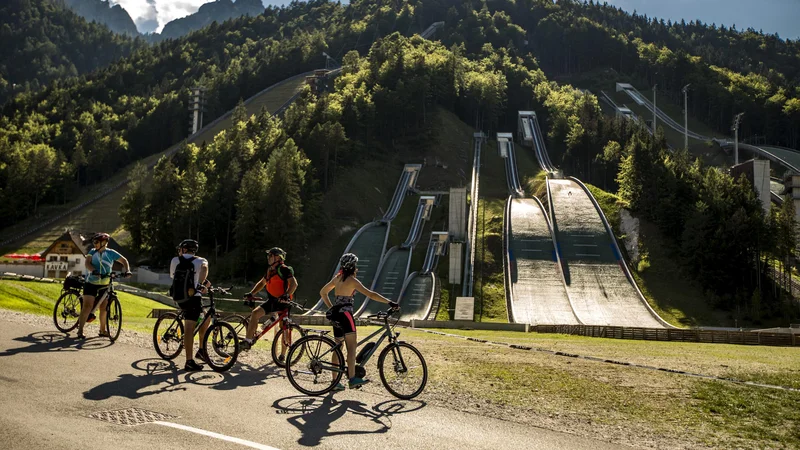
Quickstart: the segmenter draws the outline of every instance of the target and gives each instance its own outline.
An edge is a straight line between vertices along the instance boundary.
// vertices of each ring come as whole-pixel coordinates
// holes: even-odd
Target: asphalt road
[[[399,401],[390,396],[349,390],[332,396],[316,398],[299,395],[273,365],[245,370],[238,366],[225,375],[207,371],[188,374],[182,371],[183,356],[174,363],[158,360],[153,350],[121,342],[111,345],[105,339],[91,338],[82,344],[60,333],[31,324],[0,320],[0,441],[6,449],[43,449],[110,448],[120,449],[203,448],[271,448],[288,449],[315,446],[321,448],[368,448],[451,449],[475,448],[576,449],[619,449],[619,445],[461,412],[426,404],[422,395],[420,401]],[[166,415],[153,422],[132,426],[97,420],[89,414],[135,408]]]

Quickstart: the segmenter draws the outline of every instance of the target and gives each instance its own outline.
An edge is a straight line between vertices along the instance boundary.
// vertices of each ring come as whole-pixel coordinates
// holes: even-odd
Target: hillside
[[[10,0],[0,3],[0,40],[4,43],[0,48],[0,106],[13,94],[37,90],[55,80],[83,74],[107,65],[120,58],[128,55],[144,44],[115,34],[103,25],[88,22],[64,6],[48,0]]]
[[[173,39],[185,35],[209,25],[213,22],[221,23],[227,20],[247,15],[254,17],[264,12],[264,7],[261,0],[238,0],[234,2],[231,0],[216,0],[202,5],[197,12],[188,16],[171,21],[166,24],[160,34],[156,38],[154,35],[155,40],[168,39]]]

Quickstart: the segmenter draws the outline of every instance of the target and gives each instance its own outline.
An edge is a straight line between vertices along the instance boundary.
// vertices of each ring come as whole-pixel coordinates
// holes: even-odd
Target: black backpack
[[[172,285],[170,290],[173,300],[179,303],[185,302],[194,297],[196,292],[195,277],[195,268],[193,262],[197,257],[186,258],[182,257],[178,257],[179,261],[174,273]]]

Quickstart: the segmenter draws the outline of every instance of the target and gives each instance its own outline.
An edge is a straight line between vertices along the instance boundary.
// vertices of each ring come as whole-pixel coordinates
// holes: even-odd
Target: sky
[[[166,23],[179,18],[195,13],[201,5],[211,2],[213,0],[111,0],[111,4],[119,4],[126,10],[133,20],[136,25],[138,30],[143,33],[156,32],[161,32]],[[263,5],[276,4],[284,4],[289,3],[289,0],[284,1],[262,0]]]
[[[697,19],[709,24],[714,23],[718,26],[722,24],[729,27],[735,24],[737,29],[745,29],[749,27],[769,33],[778,33],[782,39],[800,39],[800,0],[601,0],[630,12],[636,10],[638,14],[645,14],[649,17],[654,16],[665,20],[670,19],[674,21],[684,19],[688,21]]]
[[[737,29],[745,29],[749,27],[769,33],[777,32],[783,39],[800,39],[800,0],[601,0],[622,8],[627,11],[666,19],[690,21],[696,19],[709,23],[723,24],[727,26],[736,25]],[[160,32],[167,22],[196,12],[200,6],[211,0],[111,0],[112,3],[119,4],[128,11],[140,32]],[[265,4],[286,4],[290,0],[261,0]]]

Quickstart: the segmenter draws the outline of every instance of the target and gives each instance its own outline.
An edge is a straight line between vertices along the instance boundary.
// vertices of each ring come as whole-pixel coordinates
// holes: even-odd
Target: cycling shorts
[[[187,320],[194,321],[196,322],[202,312],[202,297],[198,296],[195,296],[184,302],[179,302],[178,304],[181,309],[184,313],[184,318]]]
[[[83,296],[92,296],[97,299],[105,293],[108,289],[110,285],[98,285],[86,282],[84,285]]]
[[[258,306],[263,309],[267,314],[275,312],[282,312],[290,307],[289,303],[281,303],[277,297],[269,296],[267,300]]]
[[[335,338],[343,338],[346,334],[356,333],[356,325],[351,311],[343,311],[335,306],[333,306],[329,320],[333,323],[334,335]]]

